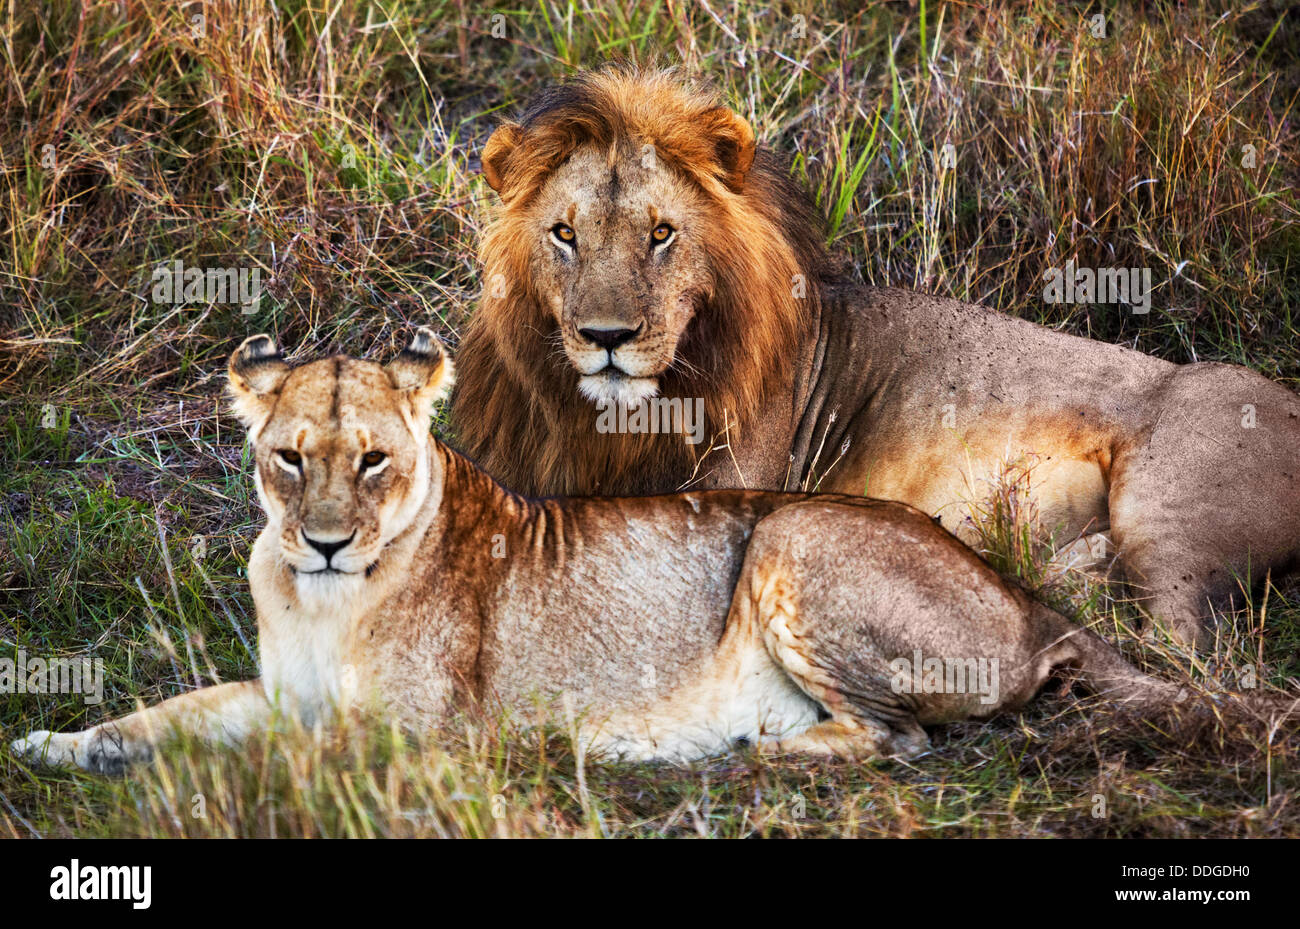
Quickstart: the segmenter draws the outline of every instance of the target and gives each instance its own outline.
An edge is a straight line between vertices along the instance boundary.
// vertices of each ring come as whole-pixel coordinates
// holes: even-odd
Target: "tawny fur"
[[[1148,611],[1186,642],[1210,643],[1209,617],[1251,584],[1300,564],[1300,399],[1245,368],[1208,363],[1179,366],[1125,348],[1071,336],[957,300],[860,285],[830,270],[810,201],[740,117],[672,73],[617,69],[589,73],[547,92],[518,119],[499,128],[483,150],[484,171],[503,203],[482,244],[486,291],[462,341],[452,424],[464,450],[510,487],[533,494],[646,493],[684,488],[818,489],[903,501],[931,513],[968,542],[979,538],[970,516],[1009,462],[1027,468],[1042,528],[1062,547],[1089,534],[1107,533],[1121,573]],[[634,374],[641,394],[705,399],[709,442],[696,446],[679,435],[598,433],[591,384],[606,379],[611,393]],[[590,370],[603,355],[581,332],[595,321],[637,332],[595,376]],[[676,237],[667,249],[648,248],[648,234],[660,217],[671,217]],[[574,229],[576,246],[563,250],[547,237],[557,221]]]
[[[250,339],[231,359],[230,389],[253,442],[258,492],[268,517],[247,565],[258,621],[262,678],[195,691],[80,733],[33,732],[13,747],[32,759],[110,772],[150,755],[175,728],[215,743],[235,744],[271,724],[277,707],[312,725],[352,711],[379,709],[415,731],[435,731],[458,712],[475,706],[577,718],[580,738],[603,757],[682,760],[726,751],[742,738],[768,749],[860,756],[918,753],[928,746],[922,725],[989,715],[1027,702],[1056,667],[1073,667],[1096,689],[1117,700],[1148,704],[1173,698],[1176,689],[1137,672],[1099,637],[1069,622],[1003,580],[953,536],[911,506],[845,497],[746,491],[713,491],[640,498],[530,499],[513,494],[428,432],[431,409],[450,384],[451,364],[427,329],[387,367],[339,356],[291,369],[265,337]],[[993,688],[899,689],[890,660],[918,655],[941,661],[984,662],[997,673]]]

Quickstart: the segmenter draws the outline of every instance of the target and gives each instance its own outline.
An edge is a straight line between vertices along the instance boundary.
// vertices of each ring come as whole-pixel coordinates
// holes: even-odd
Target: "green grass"
[[[33,728],[76,728],[206,683],[255,675],[254,622],[243,566],[259,524],[241,433],[219,398],[226,356],[245,335],[266,330],[303,352],[389,353],[412,325],[434,325],[453,345],[480,288],[475,247],[494,200],[477,174],[476,154],[499,116],[569,70],[614,58],[680,63],[711,78],[768,143],[785,152],[827,216],[830,244],[864,280],[947,294],[1174,360],[1239,362],[1300,390],[1300,237],[1295,198],[1300,27],[1281,2],[1205,8],[995,2],[985,5],[541,2],[497,11],[457,2],[89,3],[63,1],[0,11],[0,257],[0,655],[97,656],[106,666],[105,703],[89,707],[75,696],[0,695],[0,730],[5,742]],[[937,729],[934,753],[912,763],[814,763],[739,755],[687,768],[600,764],[579,757],[563,729],[529,733],[503,720],[477,720],[416,746],[379,729],[319,744],[289,732],[235,754],[181,747],[123,781],[30,771],[0,750],[0,835],[1300,835],[1294,727],[1273,732],[1260,713],[1135,721],[1069,693],[1045,695],[1020,714]],[[1043,533],[1009,484],[992,495],[984,524],[989,559],[1113,639],[1148,670],[1219,690],[1254,666],[1260,690],[1298,692],[1300,588],[1278,579],[1225,620],[1219,645],[1199,660],[1130,634],[1138,618],[1119,590],[1094,577],[1056,575],[1043,563]],[[1156,288],[1151,314],[1042,302],[1042,273],[1071,259],[1084,266],[1151,267]],[[260,268],[266,288],[253,315],[226,304],[158,305],[149,300],[153,267],[179,258],[191,266]],[[1109,37],[1093,39],[1083,22],[1101,9]]]

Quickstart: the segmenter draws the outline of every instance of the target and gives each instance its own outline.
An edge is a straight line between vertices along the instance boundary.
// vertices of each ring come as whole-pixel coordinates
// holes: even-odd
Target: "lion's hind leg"
[[[876,680],[830,658],[831,649],[823,649],[798,615],[794,578],[781,559],[751,546],[737,595],[749,597],[753,615],[769,657],[830,717],[802,731],[769,738],[760,743],[760,750],[781,753],[808,753],[861,760],[889,756],[913,757],[929,749],[929,739],[911,711],[883,678]]]
[[[1115,454],[1109,500],[1110,522],[1123,574],[1138,601],[1153,620],[1185,645],[1206,649],[1214,645],[1216,614],[1241,609],[1241,587],[1260,585],[1271,570],[1273,577],[1300,568],[1300,518],[1296,518],[1300,489],[1300,397],[1246,369],[1204,362],[1177,368],[1152,403],[1160,414],[1146,435]]]
[[[1029,598],[920,512],[894,504],[854,505],[814,499],[786,506],[759,523],[752,537],[735,597],[746,597],[753,625],[770,657],[830,718],[799,733],[783,733],[770,747],[858,757],[916,755],[929,747],[922,725],[983,718],[1025,705],[1057,669],[1072,668],[1097,693],[1132,706],[1158,705],[1178,697],[1178,689],[1141,673],[1101,638]]]

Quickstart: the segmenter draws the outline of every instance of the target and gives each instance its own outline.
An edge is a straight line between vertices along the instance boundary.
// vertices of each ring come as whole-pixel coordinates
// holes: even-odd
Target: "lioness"
[[[466,451],[505,484],[527,493],[649,493],[694,486],[835,491],[907,502],[935,516],[969,542],[976,537],[970,510],[1009,463],[1028,468],[1032,501],[1059,545],[1108,529],[1122,574],[1151,613],[1185,641],[1205,644],[1210,607],[1224,607],[1242,575],[1258,579],[1296,567],[1300,550],[1300,399],[1245,368],[1216,364],[1175,365],[1122,347],[1078,338],[957,300],[860,285],[830,269],[811,202],[742,118],[669,72],[614,70],[586,74],[544,93],[517,120],[498,127],[482,151],[482,171],[503,205],[482,241],[485,292],[458,351],[461,379],[452,405],[453,428]],[[704,401],[711,442],[700,445],[630,424],[622,432],[601,426],[612,404],[645,409],[650,397]]]
[[[157,740],[175,727],[227,744],[268,725],[277,702],[312,724],[334,709],[380,705],[412,728],[435,729],[459,707],[476,702],[530,708],[535,700],[563,699],[592,748],[635,759],[686,759],[726,751],[740,738],[774,749],[856,756],[920,752],[928,743],[922,724],[990,715],[1029,700],[1055,667],[1076,668],[1093,687],[1125,701],[1167,700],[1175,688],[1139,673],[1102,639],[1028,598],[923,513],[901,504],[772,492],[714,491],[641,498],[530,499],[508,492],[462,455],[429,436],[430,412],[452,382],[451,363],[430,331],[422,330],[388,366],[339,356],[292,368],[265,335],[248,339],[231,358],[228,384],[255,450],[255,484],[267,517],[247,568],[258,618],[262,678],[195,691],[79,733],[34,732],[13,744],[16,751],[46,762],[109,772],[149,755]]]

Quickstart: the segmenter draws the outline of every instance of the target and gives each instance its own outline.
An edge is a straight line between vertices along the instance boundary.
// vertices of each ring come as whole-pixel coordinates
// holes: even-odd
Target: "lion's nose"
[[[334,541],[326,541],[314,539],[303,532],[302,537],[304,541],[323,556],[328,567],[333,554],[344,548],[351,543],[356,534],[355,531],[345,539]]]
[[[622,328],[589,327],[579,329],[579,333],[582,337],[604,349],[611,351],[631,340],[639,333],[640,329]]]

